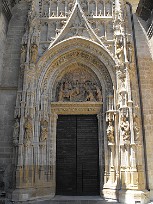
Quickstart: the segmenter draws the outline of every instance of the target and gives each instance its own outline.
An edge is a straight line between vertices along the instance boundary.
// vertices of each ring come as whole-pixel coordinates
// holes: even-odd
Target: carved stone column
[[[53,189],[52,195],[55,195],[56,191],[56,130],[58,115],[55,113],[51,113],[51,139],[50,152],[52,173],[52,191]]]
[[[100,190],[101,192],[103,188],[103,175],[104,175],[105,178],[106,177],[106,173],[105,174],[103,173],[107,171],[105,170],[104,170],[105,162],[107,162],[103,160],[105,160],[104,152],[103,148],[105,148],[105,139],[103,139],[103,114],[100,112],[101,113],[97,114],[98,122],[98,132],[99,148],[99,163],[100,173],[101,171],[100,176]],[[106,150],[105,152],[108,150],[104,149]],[[104,180],[106,179],[104,178]]]

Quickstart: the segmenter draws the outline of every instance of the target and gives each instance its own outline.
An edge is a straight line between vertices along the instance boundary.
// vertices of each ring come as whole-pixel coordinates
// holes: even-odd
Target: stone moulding
[[[53,112],[57,114],[57,115],[61,114],[65,115],[64,114],[68,115],[68,114],[72,115],[70,114],[97,114],[101,112],[102,110],[102,102],[75,102],[77,103],[69,102],[51,102],[51,110],[52,114]]]

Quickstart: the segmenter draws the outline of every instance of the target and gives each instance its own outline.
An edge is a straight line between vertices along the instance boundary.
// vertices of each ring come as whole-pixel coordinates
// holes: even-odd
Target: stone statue
[[[139,124],[139,120],[137,115],[134,115],[133,120],[134,124],[134,128],[135,140],[138,140],[139,139],[140,129]]]
[[[100,101],[101,103],[102,99],[102,96],[100,88],[96,85],[95,84],[96,92],[96,101]]]
[[[116,55],[118,59],[122,62],[124,61],[124,54],[123,45],[121,41],[119,41],[118,43],[117,41],[116,50]]]
[[[26,45],[22,45],[21,49],[21,53],[20,62],[22,64],[24,64],[26,60],[26,52],[27,46]]]
[[[48,134],[48,122],[46,120],[42,122],[41,125],[41,129],[40,138],[40,142],[45,142],[47,138]]]
[[[88,90],[87,93],[86,101],[91,101],[92,102],[96,101],[94,96],[91,90]]]
[[[38,45],[39,41],[40,33],[38,32],[40,32],[38,28],[38,26],[36,27],[34,27],[33,33],[31,39],[31,44],[33,44]]]
[[[27,118],[29,119],[26,119],[24,127],[25,129],[24,142],[25,146],[28,146],[31,142],[33,130],[32,123],[31,119]]]
[[[121,121],[120,127],[121,129],[121,135],[123,139],[124,142],[129,141],[130,141],[130,129],[129,122],[126,117],[127,116],[122,116]]]
[[[17,118],[14,125],[13,138],[13,142],[15,146],[17,146],[19,138],[19,130],[20,128],[19,119]]]
[[[107,138],[110,143],[114,143],[114,128],[112,122],[113,121],[109,121],[109,123],[107,129]]]
[[[128,60],[130,63],[134,62],[134,50],[133,46],[131,42],[127,42],[127,48]]]
[[[35,63],[37,59],[38,51],[38,46],[35,44],[34,43],[31,47],[31,53],[30,51],[31,56],[30,61],[31,63]]]

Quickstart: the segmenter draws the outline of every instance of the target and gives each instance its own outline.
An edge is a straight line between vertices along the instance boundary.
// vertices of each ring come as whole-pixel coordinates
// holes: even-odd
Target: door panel
[[[59,118],[57,124],[57,142],[56,140],[57,145],[56,154],[57,154],[56,159],[56,173],[57,171],[56,182],[57,187],[56,189],[56,193],[60,195],[75,195],[76,191],[76,117],[74,116],[59,116]]]
[[[94,115],[70,115],[66,116],[59,116],[57,126],[57,150],[56,173],[56,183],[57,185],[56,190],[56,194],[63,195],[99,195],[99,175],[98,171],[99,167],[98,163],[99,159],[98,154],[98,136],[97,117]]]

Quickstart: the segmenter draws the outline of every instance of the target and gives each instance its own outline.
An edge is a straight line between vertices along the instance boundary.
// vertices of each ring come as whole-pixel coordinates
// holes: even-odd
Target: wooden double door
[[[59,195],[99,195],[99,159],[98,136],[98,130],[97,115],[59,115],[57,123],[57,127],[56,156],[56,194]]]

